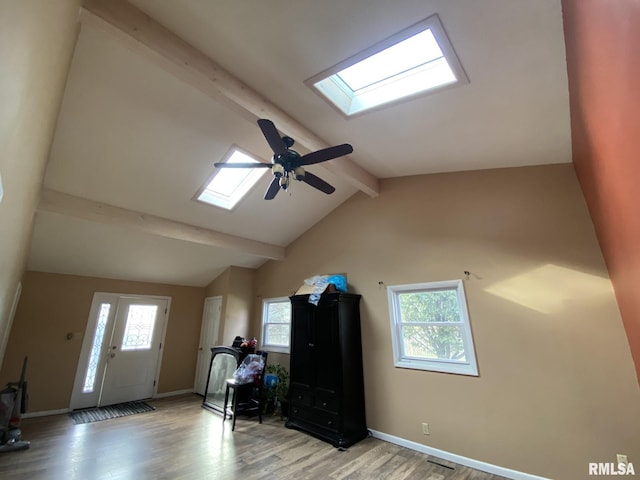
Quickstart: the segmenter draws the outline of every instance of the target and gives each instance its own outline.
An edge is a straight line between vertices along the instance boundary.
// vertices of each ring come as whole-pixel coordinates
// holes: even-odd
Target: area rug
[[[95,422],[152,411],[156,408],[140,400],[135,402],[128,402],[109,406],[92,408],[74,411],[69,413],[72,419],[75,424],[82,424]]]

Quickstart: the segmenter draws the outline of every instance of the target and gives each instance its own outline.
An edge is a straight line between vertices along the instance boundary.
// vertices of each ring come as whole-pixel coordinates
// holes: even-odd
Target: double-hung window
[[[472,335],[468,314],[463,284],[461,280],[393,286],[388,287],[388,296],[394,357],[395,367],[428,370],[477,376],[478,374]]]
[[[285,353],[289,353],[290,349],[291,309],[291,303],[288,297],[281,297],[277,298],[263,299],[262,332],[262,349],[264,350]]]

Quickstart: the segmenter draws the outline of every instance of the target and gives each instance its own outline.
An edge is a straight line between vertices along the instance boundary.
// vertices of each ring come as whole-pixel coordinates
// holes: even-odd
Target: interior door
[[[121,297],[119,301],[112,338],[110,343],[106,370],[99,405],[106,405],[153,397],[158,362],[160,358],[160,352],[165,316],[167,312],[167,300],[163,298]]]
[[[218,345],[218,339],[221,310],[222,297],[209,297],[205,299],[198,356],[197,360],[196,375],[194,385],[194,391],[200,395],[204,395],[209,371],[209,367],[211,359],[211,348]]]

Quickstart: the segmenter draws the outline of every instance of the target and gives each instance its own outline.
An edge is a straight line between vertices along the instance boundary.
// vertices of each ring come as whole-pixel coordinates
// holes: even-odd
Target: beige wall
[[[573,168],[570,164],[424,176],[382,180],[380,197],[370,198],[358,193],[288,247],[286,262],[268,262],[256,272],[256,295],[264,297],[288,295],[307,277],[320,272],[347,272],[351,290],[364,296],[361,301],[367,420],[372,429],[491,464],[552,478],[570,480],[587,477],[588,462],[616,462],[615,453],[637,454],[640,450],[640,394],[629,349],[609,278]],[[386,291],[378,282],[390,285],[464,278],[464,270],[472,272],[465,285],[480,375],[473,377],[394,368]],[[423,436],[420,422],[430,423],[431,436]]]
[[[206,288],[206,297],[222,296],[219,342],[222,345],[230,346],[236,336],[241,336],[246,338],[259,337],[260,327],[256,330],[252,326],[254,299],[254,281],[255,269],[231,266],[210,283]]]
[[[70,341],[65,336],[70,332],[85,332],[89,312],[94,292],[101,292],[166,296],[172,297],[162,357],[158,393],[193,389],[204,298],[204,288],[177,286],[45,273],[28,271],[23,278],[23,293],[18,307],[7,350],[5,363],[0,372],[0,385],[17,378],[24,356],[29,356],[27,376],[30,399],[29,412],[49,411],[68,408],[82,343],[81,335]]]
[[[9,313],[20,278],[24,270],[32,228],[33,214],[37,201],[67,75],[78,31],[77,18],[81,0],[58,0],[54,2],[38,0],[0,0],[0,173],[4,188],[4,197],[0,206],[0,366],[3,359],[2,340],[8,332]]]

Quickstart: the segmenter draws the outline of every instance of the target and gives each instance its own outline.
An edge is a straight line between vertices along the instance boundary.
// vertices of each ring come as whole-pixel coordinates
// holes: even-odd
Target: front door
[[[75,381],[71,404],[72,409],[112,404],[152,397],[155,389],[169,299],[164,297],[146,297],[96,293],[94,298],[86,331]]]

